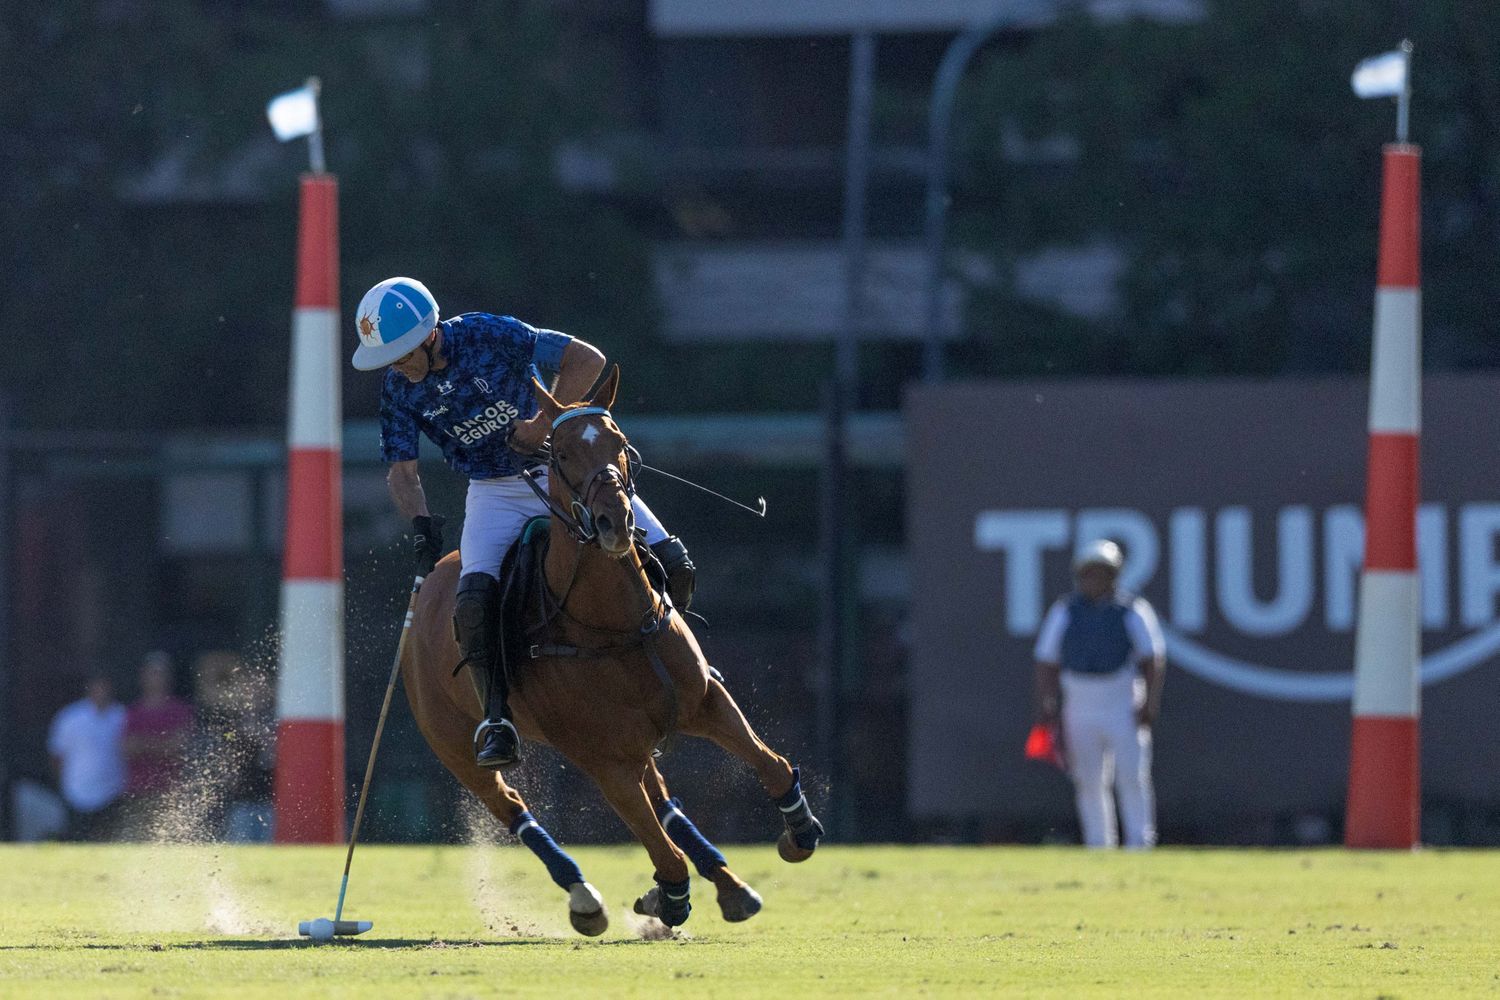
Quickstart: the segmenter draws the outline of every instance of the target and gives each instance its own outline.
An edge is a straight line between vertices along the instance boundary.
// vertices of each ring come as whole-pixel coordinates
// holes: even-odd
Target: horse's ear
[[[549,422],[554,420],[562,413],[564,408],[548,391],[539,381],[534,378],[531,381],[538,404],[539,411]]]
[[[613,407],[617,393],[619,378],[619,364],[614,364],[606,378],[594,391],[590,398],[589,402],[593,405],[609,409]]]

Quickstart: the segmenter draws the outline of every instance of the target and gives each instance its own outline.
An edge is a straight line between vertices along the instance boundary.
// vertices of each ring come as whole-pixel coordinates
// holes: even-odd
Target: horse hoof
[[[686,922],[691,912],[691,905],[685,893],[681,899],[675,900],[665,896],[660,886],[653,887],[636,900],[633,909],[637,914],[656,918],[668,927],[676,927]]]
[[[783,831],[777,842],[778,853],[782,860],[791,863],[801,863],[812,856],[814,850],[801,848],[793,839],[790,831]]]
[[[743,885],[727,891],[720,891],[717,898],[723,918],[727,922],[742,922],[756,915],[762,909],[763,903],[762,897],[748,885]]]
[[[570,911],[570,922],[575,931],[585,936],[592,937],[600,936],[608,929],[609,921],[607,912],[603,908],[592,913],[582,913]]]
[[[660,889],[654,886],[635,901],[632,910],[639,915],[660,918]]]
[[[601,935],[608,928],[609,922],[602,898],[590,883],[575,883],[569,890],[569,913],[570,921],[574,929],[581,934],[592,937]]]

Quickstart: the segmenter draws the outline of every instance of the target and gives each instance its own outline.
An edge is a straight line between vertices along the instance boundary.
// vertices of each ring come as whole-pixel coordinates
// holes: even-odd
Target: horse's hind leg
[[[642,784],[661,825],[676,846],[686,854],[702,876],[715,884],[717,891],[717,901],[724,919],[729,922],[740,922],[749,919],[761,910],[763,902],[758,893],[729,869],[723,855],[697,828],[683,811],[680,800],[670,797],[665,781],[653,761],[646,769]]]
[[[608,928],[608,917],[601,895],[584,878],[578,865],[553,839],[529,811],[520,795],[506,784],[497,772],[476,767],[471,761],[445,761],[452,772],[514,836],[521,840],[544,864],[553,881],[569,894],[569,917],[574,929],[587,936],[598,936]]]
[[[813,814],[800,787],[800,771],[762,742],[720,681],[710,677],[706,695],[698,710],[682,727],[685,732],[707,738],[750,765],[756,772],[761,784],[781,812],[786,828],[778,842],[779,855],[788,862],[800,862],[810,857],[824,834],[822,825]]]
[[[684,855],[675,846],[658,820],[643,782],[644,772],[628,764],[608,763],[593,766],[581,765],[592,778],[614,810],[645,848],[654,866],[656,886],[636,902],[636,911],[658,917],[666,925],[675,927],[685,922],[691,912],[689,873]]]

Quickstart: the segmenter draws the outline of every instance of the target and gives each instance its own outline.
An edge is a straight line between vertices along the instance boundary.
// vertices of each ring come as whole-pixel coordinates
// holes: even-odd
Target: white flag
[[[1361,98],[1400,97],[1407,87],[1408,53],[1402,50],[1396,50],[1362,60],[1353,71],[1351,82],[1355,94]]]
[[[267,107],[267,116],[278,139],[283,142],[315,133],[318,127],[317,91],[311,86],[306,86],[280,95],[271,100]]]

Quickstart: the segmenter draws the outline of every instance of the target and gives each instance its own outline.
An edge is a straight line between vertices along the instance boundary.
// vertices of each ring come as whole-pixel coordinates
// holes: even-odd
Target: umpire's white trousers
[[[1145,697],[1145,684],[1133,665],[1104,676],[1065,671],[1061,674],[1063,740],[1073,784],[1084,843],[1091,847],[1113,847],[1119,844],[1114,804],[1117,795],[1125,845],[1134,848],[1150,848],[1156,841],[1154,793],[1151,774],[1151,729],[1138,725],[1134,713]]]
[[[507,549],[518,538],[528,518],[548,515],[548,509],[521,476],[470,481],[466,497],[464,525],[460,545],[463,575],[481,571],[498,578],[501,564]],[[669,537],[661,523],[637,495],[631,500],[636,524],[645,530],[647,544],[653,544]],[[539,484],[544,492],[548,489],[546,473],[539,476]]]

